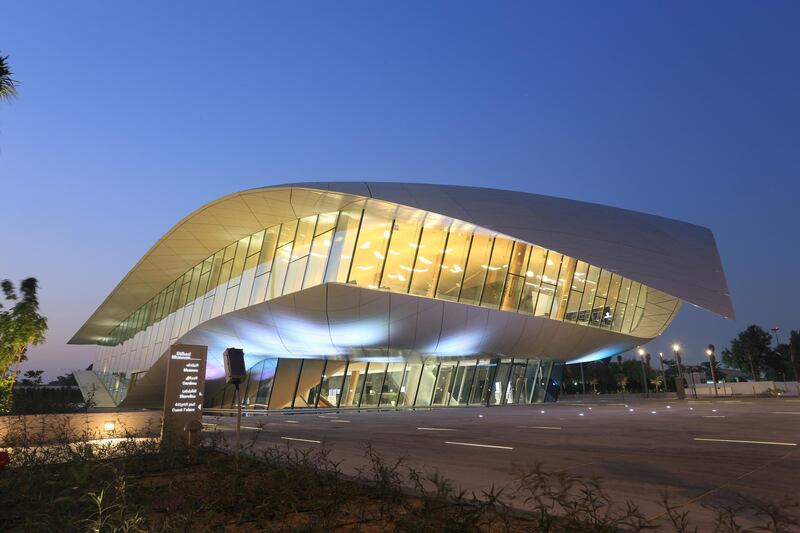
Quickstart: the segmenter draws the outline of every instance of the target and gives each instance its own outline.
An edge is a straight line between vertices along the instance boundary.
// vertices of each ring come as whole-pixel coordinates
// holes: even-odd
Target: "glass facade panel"
[[[299,220],[295,220],[293,221],[287,222],[281,225],[277,246],[280,247],[294,240]]]
[[[436,294],[437,298],[456,302],[458,299],[466,266],[472,232],[472,227],[467,225],[453,223],[447,241]]]
[[[525,403],[525,383],[526,361],[519,362],[518,360],[514,360],[511,369],[507,389],[505,403],[512,404],[518,404]]]
[[[283,409],[292,407],[303,359],[279,359],[269,402],[269,409]]]
[[[420,389],[421,380],[424,369],[423,363],[407,363],[403,380],[398,397],[397,405],[403,407],[409,407],[415,405],[414,403]],[[430,392],[426,401],[423,397],[421,405],[428,405],[430,400]]]
[[[489,389],[488,401],[490,405],[499,405],[507,403],[512,403],[512,396],[509,381],[509,376],[511,369],[511,359],[505,359],[496,364],[494,375],[491,379],[491,383]]]
[[[339,217],[334,237],[325,277],[325,282],[338,282],[343,283],[347,282],[347,277],[352,261],[355,243],[358,235],[358,229],[361,223],[363,209],[358,208],[342,211]]]
[[[441,362],[436,379],[431,405],[436,406],[447,406],[450,402],[451,392],[458,362],[453,361]]]
[[[266,359],[259,375],[260,382],[258,386],[254,407],[267,408],[273,382],[277,367],[277,359]]]
[[[523,288],[525,284],[523,277],[509,274],[503,291],[503,295],[500,308],[504,310],[517,310],[520,304],[520,299]]]
[[[340,407],[349,407],[358,406],[360,401],[364,382],[366,377],[367,363],[363,362],[351,362],[348,366],[343,388],[342,396],[340,403]]]
[[[403,390],[406,372],[406,363],[389,363],[383,383],[380,399],[380,406],[393,407],[398,406],[401,394]]]
[[[448,235],[447,228],[449,221],[438,216],[433,216],[429,214],[423,225],[422,235],[416,250],[416,257],[414,271],[411,280],[410,293],[429,297],[433,296],[443,258]]]
[[[417,248],[419,244],[421,225],[418,221],[412,220],[408,222],[397,220],[394,225],[384,268],[380,287],[403,293],[407,292],[412,275],[419,272],[424,274],[430,270],[430,266],[426,265],[418,268],[414,266]]]
[[[269,299],[275,298],[283,294],[283,288],[289,268],[292,244],[288,243],[277,250],[273,265],[273,269],[270,275],[267,297]]]
[[[491,236],[479,233],[474,233],[470,247],[462,286],[458,301],[463,303],[467,303],[476,305],[479,303],[487,271],[490,256],[494,239]]]
[[[339,406],[339,401],[342,395],[345,377],[347,369],[347,361],[328,360],[325,369],[320,388],[317,405],[320,408],[334,408]]]
[[[292,260],[295,260],[304,257],[309,254],[311,243],[314,233],[314,229],[316,225],[317,216],[315,215],[300,219],[297,229],[292,252]]]
[[[417,388],[416,395],[416,399],[414,405],[423,407],[431,405],[432,398],[437,382],[437,377],[439,369],[439,363],[427,363],[422,366],[421,374]],[[408,388],[409,399],[411,396],[411,392]]]
[[[321,284],[324,278],[326,264],[328,260],[329,251],[332,243],[333,233],[333,229],[315,236],[310,251],[306,273],[303,282],[303,289]]]
[[[492,377],[496,369],[496,363],[488,359],[483,359],[478,361],[477,365],[474,370],[474,376],[472,382],[472,389],[469,403],[472,405],[485,405],[488,401],[488,397],[491,386]]]
[[[266,229],[262,243],[258,266],[257,265],[256,275],[258,276],[270,271],[271,271],[273,259],[275,253],[278,236],[280,230],[280,226],[273,226],[273,227]]]
[[[315,236],[326,232],[332,230],[336,227],[338,216],[338,212],[331,212],[329,213],[323,213],[318,215],[316,227],[314,233]]]
[[[302,288],[303,277],[305,273],[308,260],[308,256],[306,256],[290,263],[283,291],[283,294],[287,294],[298,291]]]
[[[486,267],[486,279],[485,284],[481,298],[481,305],[485,307],[498,308],[510,263],[513,244],[510,240],[500,237],[494,239],[494,245],[489,263]]]
[[[455,376],[449,405],[467,405],[469,402],[477,361],[475,360],[467,360],[463,361],[459,361]]]
[[[359,233],[352,265],[350,271],[348,282],[364,287],[377,288],[387,251],[387,245],[391,234],[392,220],[366,212],[363,217],[363,221]]]
[[[556,290],[556,296],[554,299],[553,309],[550,315],[558,320],[563,320],[566,312],[566,307],[570,293],[570,289],[576,266],[576,260],[563,255],[561,263]]]
[[[303,363],[296,389],[294,404],[294,408],[312,408],[316,406],[321,386],[321,378],[326,361],[319,359],[305,359]]]
[[[360,404],[360,407],[378,407],[387,367],[387,363],[375,362],[370,362],[368,367]]]

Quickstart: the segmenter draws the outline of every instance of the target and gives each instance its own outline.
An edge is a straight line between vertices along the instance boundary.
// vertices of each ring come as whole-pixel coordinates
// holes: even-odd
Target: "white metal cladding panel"
[[[209,346],[209,363],[220,365],[219,356],[227,346],[241,347],[251,357],[339,357],[343,358],[386,357],[416,358],[434,356],[504,355],[518,357],[570,360],[594,354],[612,355],[640,344],[647,339],[620,334],[606,329],[593,328],[526,315],[441,301],[441,318],[421,325],[407,320],[418,302],[425,306],[429,300],[419,297],[379,291],[341,284],[329,284],[311,288],[220,316],[200,325],[177,341],[183,343],[201,343]],[[365,323],[364,316],[370,316],[370,321]],[[343,334],[350,341],[344,343]]]

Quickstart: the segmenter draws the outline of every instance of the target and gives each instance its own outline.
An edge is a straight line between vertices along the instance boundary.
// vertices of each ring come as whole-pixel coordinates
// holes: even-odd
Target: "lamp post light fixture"
[[[662,378],[665,393],[668,389],[667,382],[665,373],[664,364],[663,358],[664,356],[663,352],[659,352],[659,359]]]
[[[715,397],[718,397],[717,380],[716,381],[715,368],[716,361],[715,358],[715,347],[713,344],[709,344],[706,349],[706,353],[709,359],[709,365],[711,369],[712,380],[714,385]]]
[[[677,368],[678,377],[676,381],[676,392],[679,399],[683,399],[685,396],[685,391],[683,374],[681,364],[680,345],[675,342],[672,347],[675,357],[676,364]]]
[[[780,344],[778,333],[780,329],[778,326],[776,326],[769,329],[772,331],[774,335],[776,342],[776,349]]]
[[[645,366],[645,359],[646,353],[643,348],[639,348],[638,353],[640,357],[640,360],[642,372],[643,386],[643,390],[645,394],[645,397],[649,397],[649,391],[648,387]]]

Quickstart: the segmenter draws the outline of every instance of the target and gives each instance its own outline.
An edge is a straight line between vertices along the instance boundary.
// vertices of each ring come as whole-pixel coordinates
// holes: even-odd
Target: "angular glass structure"
[[[157,361],[176,342],[209,345],[209,406],[230,407],[234,395],[221,385],[221,352],[229,345],[245,349],[250,370],[241,403],[248,409],[368,408],[395,409],[425,406],[500,405],[545,401],[563,362],[604,358],[646,342],[664,331],[684,300],[730,317],[733,313],[716,248],[708,230],[672,220],[590,204],[507,191],[413,184],[331,184],[292,185],[247,191],[216,201],[185,219],[153,247],[70,342],[98,345],[94,369],[117,402],[158,403],[151,387],[139,387],[146,380],[158,384]],[[687,266],[682,245],[696,255]]]

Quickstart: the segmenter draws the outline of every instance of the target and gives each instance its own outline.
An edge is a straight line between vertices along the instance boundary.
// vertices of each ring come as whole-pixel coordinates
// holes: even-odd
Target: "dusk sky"
[[[42,308],[51,323],[46,345],[31,351],[25,369],[46,369],[49,377],[92,363],[94,347],[65,344],[144,253],[181,218],[204,204],[226,194],[253,187],[299,181],[387,180],[488,186],[584,200],[666,216],[709,227],[715,233],[737,315],[733,322],[685,304],[675,322],[647,348],[655,354],[680,341],[687,361],[700,362],[706,343],[723,348],[746,325],[780,326],[781,341],[800,326],[799,240],[800,154],[800,2],[319,2],[2,2],[0,54],[7,55],[19,85],[19,98],[0,104],[0,190],[4,223],[0,232],[0,279],[39,278]]]

